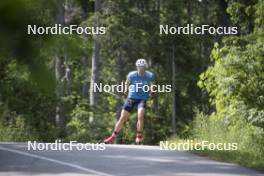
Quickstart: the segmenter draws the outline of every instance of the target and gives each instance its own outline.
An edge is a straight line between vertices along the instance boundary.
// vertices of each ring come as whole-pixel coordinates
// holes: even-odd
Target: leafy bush
[[[26,125],[24,118],[22,118],[18,116],[15,121],[14,124],[8,124],[2,125],[4,124],[0,123],[0,141],[9,142],[18,142],[32,140],[39,140],[39,136],[37,132],[33,129]]]
[[[202,113],[198,113],[192,125],[193,125],[192,137],[196,140],[201,141],[207,141],[215,143],[237,143],[238,149],[233,151],[214,151],[207,150],[203,151],[196,151],[194,152],[202,153],[206,154],[215,159],[218,159],[226,161],[235,162],[248,167],[259,169],[264,169],[264,160],[263,162],[264,154],[264,130],[249,123],[243,118],[241,118],[241,113],[234,113],[231,121],[227,121],[227,119],[219,116],[215,114],[208,116]]]

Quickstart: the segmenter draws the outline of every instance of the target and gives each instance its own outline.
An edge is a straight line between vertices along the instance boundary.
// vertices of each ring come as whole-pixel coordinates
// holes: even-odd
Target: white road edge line
[[[48,161],[62,165],[70,167],[84,171],[92,173],[97,175],[104,176],[114,176],[103,172],[102,172],[90,169],[74,164],[69,163],[46,157],[37,155],[36,154],[32,154],[25,152],[17,150],[7,148],[3,147],[0,147],[0,150],[8,151],[11,152],[35,158],[44,160]]]
[[[159,146],[155,146],[141,145],[126,145],[120,144],[122,145],[118,144],[108,144],[110,145],[106,145],[106,147],[113,148],[123,148],[134,149],[149,150],[154,150],[158,151],[158,150],[162,151]]]

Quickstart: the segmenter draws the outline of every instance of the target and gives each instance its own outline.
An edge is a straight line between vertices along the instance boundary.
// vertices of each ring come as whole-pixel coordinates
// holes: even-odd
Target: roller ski
[[[141,132],[137,132],[135,141],[136,143],[136,145],[142,145],[143,138]]]
[[[115,140],[117,137],[118,133],[117,132],[113,132],[113,134],[109,137],[105,139],[104,139],[103,143],[108,144],[114,144]]]

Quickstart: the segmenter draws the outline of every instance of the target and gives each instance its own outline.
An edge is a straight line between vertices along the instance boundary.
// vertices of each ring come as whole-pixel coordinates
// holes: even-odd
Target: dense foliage
[[[149,0],[145,1],[135,0],[107,0],[103,1],[93,0],[63,0],[55,1],[15,0],[11,1],[5,0],[0,2],[0,131],[0,141],[23,141],[34,139],[41,141],[52,141],[58,138],[65,140],[77,140],[81,142],[95,142],[100,140],[111,133],[124,99],[122,94],[115,95],[107,93],[102,93],[91,96],[89,89],[91,80],[106,84],[119,83],[125,80],[128,72],[135,69],[134,64],[137,58],[146,58],[150,66],[149,69],[157,75],[156,84],[172,84],[174,75],[176,88],[175,93],[161,93],[148,102],[148,110],[146,114],[144,135],[146,144],[157,144],[160,140],[164,140],[172,135],[172,110],[176,110],[176,133],[179,137],[186,138],[193,136],[212,140],[217,132],[219,140],[234,135],[230,139],[238,139],[245,142],[253,141],[257,144],[254,150],[261,150],[259,146],[263,134],[264,120],[264,86],[263,5],[263,1],[223,0],[205,0],[189,1],[180,0],[172,1]],[[211,35],[159,35],[159,24],[167,24],[173,26],[184,26],[189,23],[196,25],[208,24],[214,26],[238,26],[239,34],[235,36]],[[65,25],[75,24],[81,26],[105,26],[107,30],[106,34],[101,36],[81,35],[27,35],[27,24],[34,24],[45,26],[52,26],[57,23]],[[122,139],[118,142],[129,143],[134,142],[136,122],[136,113],[134,110],[122,133]],[[172,73],[172,58],[175,62],[176,74]],[[206,114],[192,123],[195,116],[200,117],[198,112]],[[256,141],[250,139],[252,135],[257,136]],[[174,95],[176,102],[174,108],[172,101]],[[236,135],[247,133],[243,138]],[[217,131],[211,130],[217,127]]]

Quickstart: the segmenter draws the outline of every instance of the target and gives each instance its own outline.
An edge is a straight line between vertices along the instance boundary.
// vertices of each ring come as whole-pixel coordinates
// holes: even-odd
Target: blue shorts
[[[137,99],[127,98],[122,108],[122,109],[127,111],[130,112],[132,111],[134,106],[137,106],[137,109],[142,108],[146,108],[146,100],[142,99]]]

